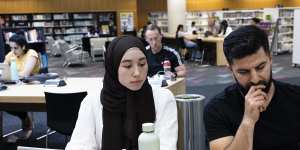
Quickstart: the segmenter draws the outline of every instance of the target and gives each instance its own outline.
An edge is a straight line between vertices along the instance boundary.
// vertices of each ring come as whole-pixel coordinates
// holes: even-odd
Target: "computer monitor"
[[[4,80],[8,81],[11,80],[10,68],[9,64],[1,63],[0,64],[0,80]]]

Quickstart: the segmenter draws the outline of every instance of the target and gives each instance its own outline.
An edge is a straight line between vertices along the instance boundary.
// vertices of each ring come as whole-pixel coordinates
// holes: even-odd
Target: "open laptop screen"
[[[0,64],[0,79],[3,80],[8,80],[6,81],[11,80],[10,69],[9,64],[1,63]]]

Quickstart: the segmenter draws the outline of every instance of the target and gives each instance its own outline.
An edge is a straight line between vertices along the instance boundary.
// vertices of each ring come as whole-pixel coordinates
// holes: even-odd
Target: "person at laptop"
[[[38,56],[39,56],[37,52],[36,51],[31,49],[27,49],[27,42],[24,36],[20,34],[14,34],[9,40],[9,45],[11,49],[11,50],[5,57],[4,63],[6,63],[10,65],[11,60],[15,58],[16,62],[18,74],[20,78],[30,76],[30,75],[39,73],[40,66],[40,62]],[[17,116],[21,119],[22,123],[22,129],[23,129],[18,136],[14,135],[8,137],[7,142],[16,142],[17,139],[22,139],[24,140],[29,138],[32,132],[33,125],[32,121],[27,112],[7,112],[13,115]]]

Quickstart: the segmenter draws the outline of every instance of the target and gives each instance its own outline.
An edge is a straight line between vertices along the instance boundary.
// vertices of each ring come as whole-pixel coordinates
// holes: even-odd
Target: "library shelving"
[[[278,27],[278,42],[277,51],[274,53],[276,54],[284,52],[292,52],[293,48],[293,43],[294,25],[294,9],[292,8],[279,8],[279,13],[278,22],[279,20]]]
[[[251,19],[255,17],[263,20],[263,16],[264,12],[263,10],[231,10],[229,11],[223,11],[223,19],[227,20],[229,25],[230,26],[235,30],[237,28],[244,25],[249,25],[251,21]]]
[[[148,19],[151,23],[155,24],[160,27],[162,32],[168,32],[168,16],[166,12],[153,12],[149,13]]]
[[[292,63],[294,67],[298,66],[299,68],[300,64],[300,9],[295,9],[294,12],[294,28],[293,43],[294,41],[293,48],[293,52]]]
[[[3,25],[3,29],[5,33],[9,34],[9,32],[15,32],[19,30],[28,31],[34,29],[39,33],[43,33],[43,36],[47,37],[50,36],[55,37],[59,36],[68,41],[80,40],[88,31],[90,27],[95,27],[96,31],[99,31],[99,35],[108,37],[110,36],[114,36],[117,34],[116,21],[116,12],[73,12],[75,13],[69,12],[65,12],[63,13],[50,13],[18,14],[0,14],[0,16],[4,22]]]
[[[209,17],[207,12],[187,12],[186,15],[186,23],[185,25],[186,27],[190,27],[192,22],[196,22],[195,23],[196,28],[200,30],[201,31],[206,31],[208,27],[208,17]]]

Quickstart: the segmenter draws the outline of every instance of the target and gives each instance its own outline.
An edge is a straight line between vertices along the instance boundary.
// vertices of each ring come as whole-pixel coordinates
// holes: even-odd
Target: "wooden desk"
[[[216,43],[216,62],[217,60],[216,65],[219,66],[223,66],[227,65],[227,61],[225,57],[223,49],[224,37],[214,37],[212,36],[206,37],[198,35],[189,35],[184,37],[191,40],[194,40],[201,39],[203,42]]]
[[[219,66],[223,66],[227,65],[227,61],[224,54],[223,49],[224,37],[215,37],[209,36],[211,37],[206,37],[199,35],[188,35],[184,38],[191,40],[202,39],[203,42],[216,43],[216,65]],[[164,33],[163,36],[169,38],[174,38],[175,40],[175,35],[167,33]]]
[[[201,38],[203,42],[207,42],[216,43],[216,65],[219,66],[225,66],[227,65],[227,61],[225,56],[224,53],[223,49],[224,37],[203,37],[199,36],[194,39],[196,39]]]
[[[166,87],[165,88],[169,89],[176,97],[176,95],[185,94],[186,92],[186,85],[185,78],[177,78],[176,81],[171,81],[167,83],[170,84]]]
[[[42,84],[25,84],[23,83],[15,85],[9,85],[7,89],[8,90],[0,91],[0,140],[2,139],[2,113],[1,111],[42,111],[40,112],[46,111],[44,91],[48,91],[60,93],[69,93],[73,92],[86,91],[89,93],[93,93],[95,92],[100,94],[100,91],[102,87],[102,78],[65,78],[67,85],[62,87],[53,87],[45,86]],[[185,78],[179,78],[175,81],[168,82],[170,86],[164,87],[171,90],[175,95],[180,94],[184,94],[186,89]]]
[[[9,85],[7,89],[8,90],[0,91],[0,104],[5,103],[25,103],[23,104],[29,103],[44,104],[45,102],[44,92],[47,91],[54,91],[67,93],[68,92],[76,92],[80,91],[95,92],[100,92],[100,90],[102,86],[102,78],[66,78],[65,80],[67,84],[66,86],[60,87],[53,87],[45,86],[42,84],[25,84],[23,83],[15,85]],[[185,80],[184,78],[179,78],[175,81],[172,81],[168,82],[169,84],[166,88],[173,92],[174,94],[175,95],[180,94],[184,94],[185,92],[186,87]],[[0,106],[0,110],[2,110],[1,105]]]

